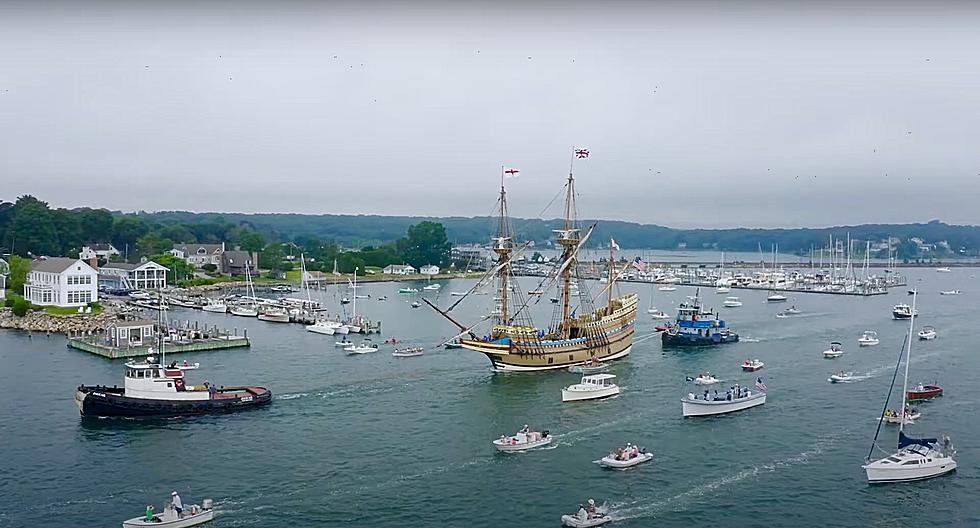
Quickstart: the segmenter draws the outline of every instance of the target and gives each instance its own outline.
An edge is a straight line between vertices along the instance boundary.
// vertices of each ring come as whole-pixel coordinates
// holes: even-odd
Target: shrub
[[[202,266],[203,270],[210,273],[214,273],[217,269],[216,265],[212,263],[209,263]]]
[[[17,316],[21,317],[25,316],[31,307],[30,303],[26,300],[22,298],[16,300],[12,308],[13,313]]]
[[[9,308],[13,307],[16,301],[13,297],[10,297],[5,299],[4,306]]]

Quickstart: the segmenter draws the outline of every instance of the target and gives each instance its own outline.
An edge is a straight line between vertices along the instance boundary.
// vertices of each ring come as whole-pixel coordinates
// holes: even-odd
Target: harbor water
[[[701,350],[663,350],[646,310],[651,302],[671,315],[693,288],[664,292],[643,284],[623,284],[620,289],[641,295],[632,354],[612,367],[623,393],[609,400],[562,404],[559,389],[579,379],[571,373],[494,374],[485,356],[434,347],[455,333],[452,325],[428,307],[410,308],[419,295],[398,295],[396,282],[359,286],[358,312],[384,323],[384,333],[371,339],[399,338],[407,346],[426,346],[423,357],[392,358],[390,345],[373,354],[350,356],[334,345],[335,337],[305,332],[303,327],[174,308],[169,317],[249,330],[252,347],[169,356],[203,364],[189,374],[191,383],[254,384],[269,387],[276,396],[269,407],[230,415],[150,420],[81,419],[72,397],[77,384],[122,384],[123,363],[66,348],[64,337],[0,332],[2,456],[0,460],[0,527],[114,527],[153,504],[160,510],[173,489],[189,504],[213,497],[218,512],[212,527],[501,527],[556,526],[590,496],[607,505],[621,527],[760,526],[962,526],[979,524],[980,424],[975,420],[980,394],[974,386],[980,366],[975,330],[980,284],[973,268],[954,268],[949,274],[926,269],[908,270],[909,285],[920,287],[917,327],[935,325],[939,338],[913,343],[911,381],[942,384],[946,396],[918,405],[924,415],[909,433],[927,436],[949,433],[958,449],[958,472],[918,483],[868,486],[862,469],[909,324],[890,317],[893,304],[912,301],[904,289],[874,297],[792,294],[788,303],[765,304],[766,291],[730,291],[745,303],[741,308],[721,308],[725,296],[702,290],[703,304],[717,309],[742,338],[741,343]],[[706,370],[723,380],[719,390],[762,376],[770,390],[766,405],[732,415],[698,419],[682,419],[680,397],[697,389],[684,379]],[[545,449],[510,455],[496,453],[490,442],[525,425],[550,430],[556,441]],[[594,462],[626,441],[644,446],[656,455],[653,461],[627,471],[604,470]],[[452,312],[455,319],[470,324],[492,308],[492,295],[471,297]],[[437,303],[445,307],[459,299],[448,292],[468,290],[472,281],[443,281]],[[843,369],[864,377],[856,383],[830,384],[827,377]],[[880,345],[858,349],[857,339],[865,329],[879,332]],[[898,426],[884,424],[879,442],[888,449],[895,447]],[[534,307],[537,324],[546,325],[552,308],[546,296]],[[846,353],[837,360],[821,357],[831,340],[842,341]],[[767,366],[757,373],[743,373],[738,366],[747,358],[760,358]],[[793,304],[804,313],[779,320],[774,315]],[[327,288],[324,302],[338,312],[337,292]],[[962,289],[962,296],[940,296],[940,290]],[[532,290],[538,281],[524,277],[521,288]]]

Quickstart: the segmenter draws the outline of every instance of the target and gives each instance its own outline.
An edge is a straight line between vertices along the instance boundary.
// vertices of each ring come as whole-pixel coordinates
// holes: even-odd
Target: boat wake
[[[491,457],[482,457],[476,459],[439,466],[421,472],[410,474],[397,476],[397,477],[373,484],[366,484],[361,486],[340,488],[329,491],[325,495],[334,497],[337,496],[354,495],[387,489],[402,485],[407,482],[419,480],[443,473],[461,471],[473,467],[494,463],[495,459]],[[544,450],[552,447],[548,446],[549,447],[537,449],[536,451]]]
[[[763,338],[743,337],[739,339],[741,342],[754,343],[758,343],[764,341],[764,339]]]
[[[719,478],[666,498],[658,500],[640,499],[610,504],[610,515],[615,520],[624,520],[648,517],[655,517],[669,508],[673,511],[684,508],[693,502],[703,507],[701,497],[714,494],[717,490],[729,487],[735,483],[796,466],[806,464],[838,444],[840,439],[848,433],[848,430],[820,437],[815,444],[804,451],[792,456],[744,469],[736,473]]]
[[[633,339],[633,344],[641,343],[642,342],[655,337],[659,336],[660,334],[659,332],[655,332],[650,334],[649,334],[636,338]]]
[[[553,435],[554,441],[551,445],[544,449],[554,448],[559,445],[572,446],[584,440],[591,438],[608,431],[610,427],[635,420],[642,417],[643,413],[636,413],[616,419],[577,430],[568,431],[564,433]]]

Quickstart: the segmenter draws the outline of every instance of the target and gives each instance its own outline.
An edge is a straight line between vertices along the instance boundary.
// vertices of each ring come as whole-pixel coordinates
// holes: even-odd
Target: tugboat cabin
[[[186,385],[184,378],[184,370],[192,370],[198,368],[199,364],[178,364],[174,362],[167,366],[163,366],[155,362],[154,357],[149,357],[141,362],[130,362],[126,363],[125,384],[125,396],[135,398],[179,400],[206,400],[214,397],[209,391],[210,386],[204,385]]]

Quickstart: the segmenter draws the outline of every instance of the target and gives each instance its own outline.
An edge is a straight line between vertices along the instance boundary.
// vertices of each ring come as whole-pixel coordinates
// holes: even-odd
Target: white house
[[[6,285],[5,286],[6,276],[9,272],[9,266],[6,261],[0,258],[0,301],[5,300],[5,291]]]
[[[46,258],[42,257],[33,261],[24,286],[24,298],[34,304],[44,306],[75,307],[98,301],[98,272],[81,259],[61,258],[63,257]]]
[[[220,267],[222,262],[222,255],[225,250],[225,243],[219,244],[183,244],[175,245],[169,253],[184,260],[189,264],[197,268],[201,268],[208,264],[212,264],[217,267]]]
[[[111,257],[120,255],[120,252],[110,243],[91,243],[83,245],[79,255],[80,259],[88,261],[95,259],[109,260]]]
[[[412,275],[416,273],[416,269],[410,265],[394,265],[389,265],[383,268],[383,273],[387,274],[400,275]]]
[[[419,273],[425,275],[438,275],[440,271],[440,267],[433,265],[426,265],[419,268]]]
[[[109,263],[98,270],[98,277],[99,285],[111,288],[122,288],[139,290],[166,289],[168,268],[152,261],[148,261],[140,264],[118,263]]]

